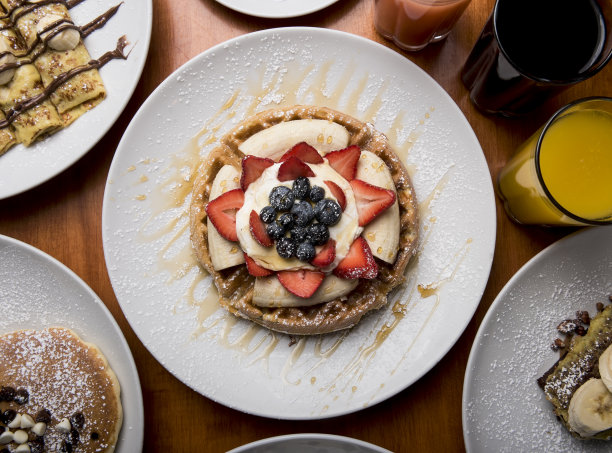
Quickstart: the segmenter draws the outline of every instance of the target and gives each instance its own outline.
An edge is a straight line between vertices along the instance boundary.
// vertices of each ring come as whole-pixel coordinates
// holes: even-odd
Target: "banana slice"
[[[326,276],[321,285],[317,290],[310,298],[306,299],[298,297],[292,294],[284,288],[275,275],[256,279],[253,294],[253,303],[261,307],[302,307],[330,301],[347,294],[355,288],[358,283],[358,279],[351,280],[341,279],[331,274]]]
[[[242,251],[237,243],[229,241],[221,236],[215,228],[210,219],[211,218],[207,218],[208,236],[208,246],[213,266],[217,271],[238,265],[245,262]],[[238,170],[234,167],[230,165],[225,165],[220,169],[215,178],[212,185],[209,199],[212,200],[226,192],[240,187],[239,183],[240,175]]]
[[[49,47],[55,50],[62,51],[73,50],[79,43],[81,37],[79,31],[72,28],[68,28],[54,35],[48,42]],[[41,33],[54,23],[62,20],[64,17],[57,15],[47,15],[42,17],[36,25],[37,33],[39,33],[42,39],[44,39],[51,33],[52,33],[55,27],[48,30],[43,33]]]
[[[304,141],[315,148],[323,155],[331,151],[345,148],[348,144],[349,134],[346,128],[336,123],[325,120],[311,119],[304,119],[279,123],[263,130],[253,135],[239,146],[240,151],[247,155],[270,158],[276,161],[289,149],[299,142]]]
[[[18,60],[16,58],[12,53],[13,49],[11,48],[6,39],[0,39],[0,53],[7,52],[7,53],[0,57],[0,66],[8,63],[14,63]],[[1,72],[0,73],[0,85],[6,85],[13,79],[16,69],[12,68],[13,69],[7,69]]]
[[[612,345],[610,345],[599,358],[599,370],[601,378],[608,391],[612,392]]]
[[[388,263],[392,263],[395,261],[398,251],[400,229],[399,218],[399,205],[397,199],[394,204],[368,224],[364,228],[362,235],[366,240],[374,256]],[[361,156],[358,163],[356,177],[373,185],[379,186],[396,192],[395,186],[389,170],[384,161],[373,153],[368,151],[362,151]]]
[[[583,437],[590,437],[602,431],[612,428],[612,394],[606,387],[601,379],[592,378],[580,386],[573,395],[569,407],[569,423],[572,429]]]

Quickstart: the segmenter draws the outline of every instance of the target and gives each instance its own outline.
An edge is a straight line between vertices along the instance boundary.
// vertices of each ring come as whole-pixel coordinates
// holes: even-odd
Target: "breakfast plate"
[[[587,310],[594,317],[597,302],[609,303],[608,298],[612,293],[612,227],[604,226],[582,230],[558,241],[535,256],[512,277],[493,302],[479,329],[470,354],[464,382],[463,399],[463,429],[467,452],[554,451],[589,452],[610,451],[609,442],[580,440],[572,437],[553,413],[553,408],[535,381],[554,364],[559,355],[551,350],[551,344],[557,336],[556,326],[579,310]]]
[[[299,0],[259,0],[255,1],[251,0],[215,0],[219,3],[235,11],[253,16],[265,18],[288,18],[301,16],[315,12],[325,8],[339,0],[311,0],[307,1]]]
[[[0,335],[22,329],[43,329],[49,327],[65,327],[71,329],[85,341],[95,343],[107,358],[120,383],[123,409],[123,424],[116,449],[116,453],[129,453],[142,450],[144,430],[144,412],[139,378],[130,349],[114,318],[100,299],[76,274],[55,259],[28,244],[0,235],[0,298],[2,309],[0,320]]]
[[[116,14],[101,28],[86,37],[84,42],[92,58],[97,58],[106,52],[114,49],[118,38],[125,35],[129,43],[126,52],[130,52],[127,60],[113,60],[100,69],[100,74],[106,87],[107,95],[104,101],[78,119],[71,125],[27,147],[21,144],[14,146],[0,157],[0,200],[26,191],[54,177],[73,164],[90,150],[104,135],[111,127],[124,109],[138,82],[147,56],[151,34],[152,18],[152,0],[129,0],[113,2],[102,0],[85,0],[69,11],[75,23],[82,25],[87,23],[117,4],[121,4]]]
[[[344,32],[302,27],[265,30],[231,40],[201,53],[165,80],[141,107],[124,134],[111,165],[103,202],[102,228],[105,257],[112,284],[120,304],[133,329],[155,358],[179,379],[203,395],[230,407],[257,415],[288,419],[318,419],[352,412],[376,404],[408,387],[434,366],[453,345],[470,321],[485,288],[493,256],[496,224],[493,192],[489,171],[477,139],[460,110],[440,86],[409,60],[381,45]],[[321,336],[293,337],[272,332],[235,317],[220,309],[210,278],[198,265],[189,240],[188,210],[195,169],[224,133],[257,111],[296,104],[324,105],[370,123],[387,135],[411,175],[419,201],[421,242],[406,274],[406,284],[391,294],[389,304],[351,329]]]
[[[239,447],[228,452],[229,453],[283,453],[289,451],[294,451],[298,453],[318,453],[323,451],[327,453],[390,453],[389,450],[384,449],[375,445],[356,439],[343,436],[324,434],[295,434],[275,437],[264,439]]]

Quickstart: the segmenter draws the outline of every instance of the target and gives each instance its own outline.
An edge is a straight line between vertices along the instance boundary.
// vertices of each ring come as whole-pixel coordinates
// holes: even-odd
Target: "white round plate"
[[[433,367],[455,342],[475,312],[488,278],[494,250],[495,232],[494,198],[489,172],[478,141],[462,113],[440,86],[405,57],[369,40],[342,32],[313,28],[283,28],[244,35],[206,51],[179,69],[158,87],[135,116],[118,147],[109,174],[103,204],[103,244],[111,281],[127,319],[148,349],[175,376],[205,396],[239,410],[265,416],[290,419],[314,419],[338,415],[365,408],[400,392]],[[207,296],[210,280],[195,261],[189,239],[188,210],[193,171],[222,134],[256,111],[299,103],[325,105],[375,124],[379,131],[386,132],[411,173],[421,205],[421,241],[418,254],[409,267],[406,285],[390,296],[389,306],[363,319],[354,329],[334,334],[294,340],[233,317],[218,307],[213,290]]]
[[[560,356],[549,347],[557,336],[556,326],[565,319],[574,318],[577,310],[587,310],[593,317],[596,313],[596,302],[606,302],[612,291],[612,227],[607,226],[581,230],[551,245],[526,263],[509,281],[492,304],[479,329],[470,354],[464,382],[463,397],[463,426],[466,449],[469,453],[486,452],[548,451],[589,452],[610,451],[610,444],[602,441],[583,441],[573,438],[553,413],[553,406],[546,399],[536,380],[548,370]]]
[[[269,438],[261,440],[239,447],[228,452],[229,453],[285,453],[289,451],[293,453],[318,453],[322,452],[329,453],[392,453],[387,450],[372,444],[359,440],[347,437],[341,436],[322,434],[296,434]]]
[[[339,0],[310,0],[306,1],[302,0],[215,0],[219,3],[235,11],[253,16],[265,18],[288,18],[301,16],[315,12],[325,8],[330,5],[337,2]]]
[[[130,453],[141,451],[143,443],[144,419],[142,396],[138,373],[129,347],[112,315],[94,292],[73,272],[55,259],[28,244],[0,235],[0,299],[2,306],[2,315],[0,319],[0,335],[22,329],[41,329],[57,326],[70,328],[85,341],[95,343],[107,358],[120,383],[124,419],[117,446],[116,453]]]
[[[85,0],[69,11],[75,23],[81,25],[86,24],[116,4],[122,3],[118,11],[103,28],[95,31],[84,40],[85,44],[92,58],[97,58],[106,52],[115,48],[118,38],[124,34],[130,43],[126,49],[130,53],[127,60],[113,60],[99,70],[105,85],[107,93],[106,99],[66,128],[28,147],[20,144],[13,147],[0,157],[0,199],[7,198],[33,188],[57,175],[77,161],[99,141],[115,122],[127,104],[139,80],[147,56],[151,34],[152,18],[152,0],[126,0],[122,1],[94,0]]]

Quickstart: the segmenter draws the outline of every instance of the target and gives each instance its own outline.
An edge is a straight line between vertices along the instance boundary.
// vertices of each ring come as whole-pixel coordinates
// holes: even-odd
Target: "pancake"
[[[273,330],[290,334],[309,335],[335,331],[353,326],[367,313],[386,305],[388,293],[405,281],[404,271],[415,251],[418,237],[418,221],[416,196],[408,173],[382,133],[376,131],[372,126],[340,112],[325,107],[305,106],[295,106],[287,108],[265,111],[245,120],[224,136],[198,169],[195,179],[190,210],[191,239],[196,256],[202,266],[211,274],[218,291],[220,304],[233,314],[248,319]],[[360,279],[354,289],[345,296],[311,306],[281,307],[263,307],[253,303],[255,278],[250,275],[245,265],[241,264],[217,271],[212,263],[209,246],[210,225],[206,215],[205,208],[210,199],[211,188],[218,171],[228,164],[240,171],[243,154],[239,148],[245,141],[259,132],[278,124],[302,119],[318,119],[339,124],[348,131],[348,145],[358,145],[362,151],[370,151],[383,160],[390,171],[397,194],[400,228],[398,253],[392,264],[377,259],[379,274],[375,279]]]
[[[83,342],[74,332],[65,328],[55,327],[37,331],[22,330],[0,336],[0,409],[4,419],[0,423],[0,433],[9,422],[5,417],[8,409],[21,415],[28,414],[34,421],[41,420],[47,425],[43,436],[36,436],[34,427],[22,428],[27,434],[32,451],[68,451],[68,442],[74,452],[114,452],[123,419],[120,397],[120,385],[102,352],[93,344]],[[72,423],[67,432],[62,432],[61,421],[67,419]],[[20,427],[8,428],[14,433]],[[10,446],[18,448],[14,441]],[[48,411],[46,421],[44,411]]]

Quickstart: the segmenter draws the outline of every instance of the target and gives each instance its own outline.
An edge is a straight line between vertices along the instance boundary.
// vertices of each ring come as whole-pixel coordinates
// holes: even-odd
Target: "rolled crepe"
[[[16,139],[14,134],[10,126],[6,121],[5,115],[0,110],[0,156],[10,149],[16,143]]]

